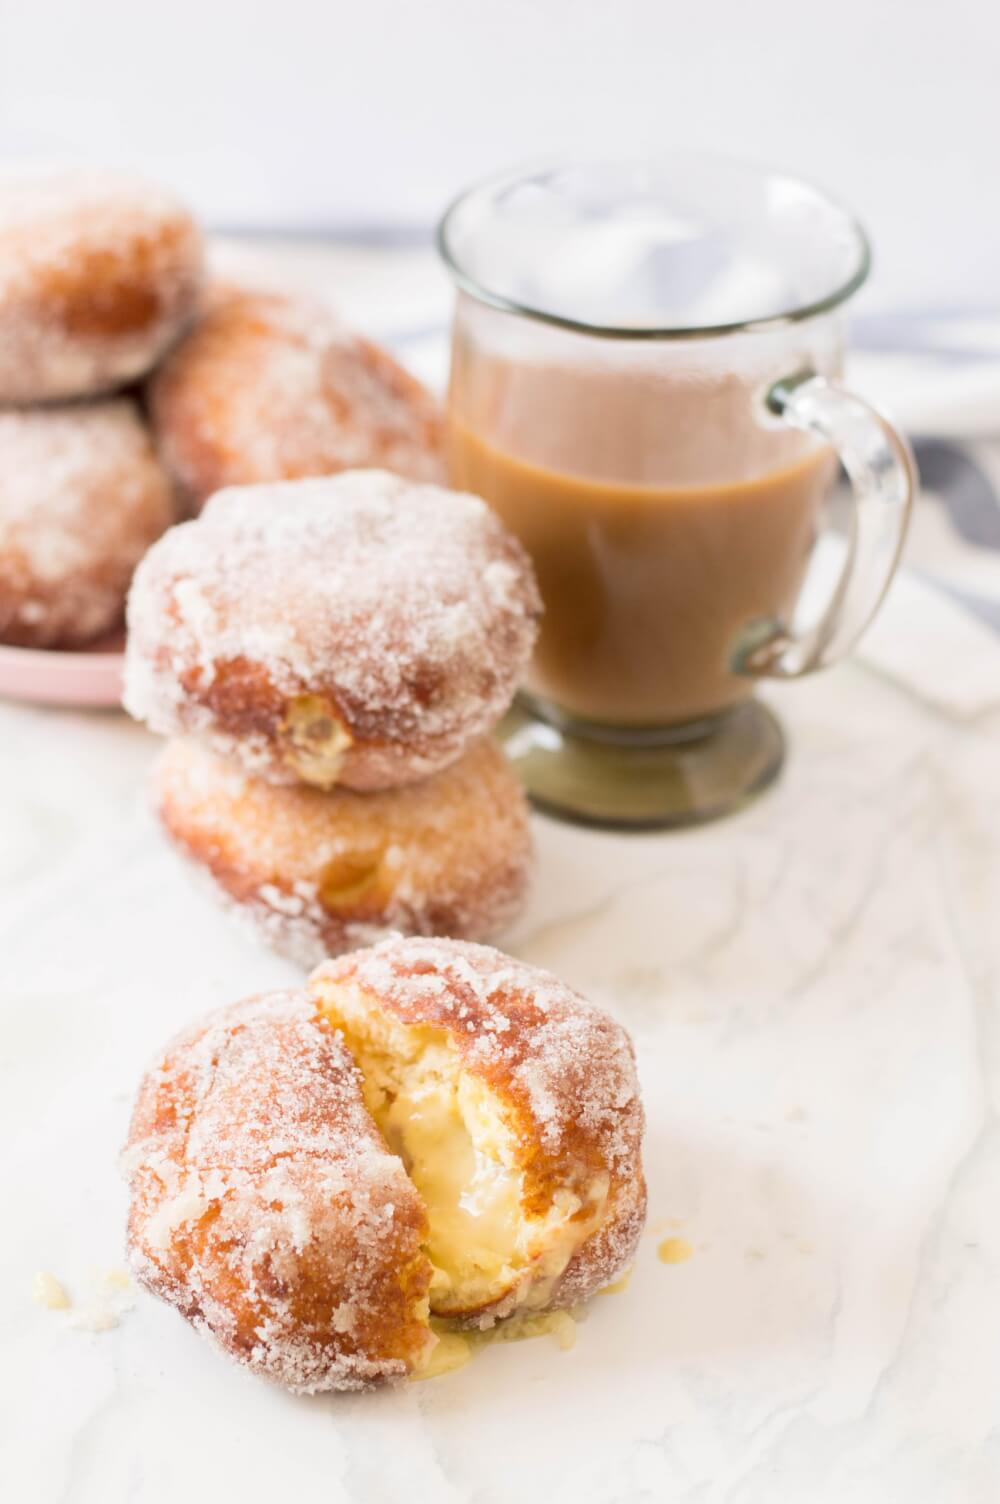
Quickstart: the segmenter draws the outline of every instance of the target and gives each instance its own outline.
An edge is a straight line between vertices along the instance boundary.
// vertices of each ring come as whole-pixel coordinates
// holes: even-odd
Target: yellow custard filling
[[[345,753],[352,744],[352,737],[338,716],[332,703],[321,696],[303,695],[291,702],[280,728],[285,743],[283,756],[286,764],[304,782],[322,788],[328,788],[336,784]]]
[[[400,1155],[426,1207],[431,1228],[426,1249],[435,1271],[431,1292],[432,1305],[447,1304],[454,1293],[462,1290],[467,1300],[488,1299],[497,1280],[516,1257],[522,1175],[504,1159],[503,1127],[483,1122],[474,1140],[468,1120],[475,1115],[461,1099],[477,1084],[450,1067],[449,1051],[440,1045],[428,1047],[420,1061],[403,1074],[395,1094],[385,1096],[375,1117],[390,1148]],[[488,1117],[480,1106],[479,1117]]]
[[[332,859],[323,869],[318,886],[318,901],[323,908],[332,913],[351,906],[374,891],[378,883],[384,851],[381,846],[377,849],[348,851]]]

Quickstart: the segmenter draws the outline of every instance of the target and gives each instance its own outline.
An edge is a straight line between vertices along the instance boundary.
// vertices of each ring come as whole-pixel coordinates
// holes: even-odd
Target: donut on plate
[[[134,403],[124,398],[100,402],[33,409],[0,411],[0,643],[31,647],[85,645],[121,622],[129,582],[138,560],[177,516],[171,484],[154,452],[149,434]]]
[[[519,911],[528,885],[532,851],[526,799],[498,745],[483,738],[446,770],[418,783],[373,794],[271,785],[187,739],[169,742],[154,774],[154,799],[161,822],[176,846],[212,879],[217,891],[269,946],[308,968],[324,958],[370,943],[390,932],[486,939],[500,933]]]
[[[146,375],[195,314],[203,279],[203,241],[191,215],[162,189],[101,171],[0,172],[0,403],[23,404],[83,397],[107,392]]]
[[[141,1281],[253,1370],[299,1391],[359,1388],[427,1370],[437,1341],[428,1317],[484,1328],[515,1311],[536,1312],[577,1304],[618,1276],[634,1255],[646,1211],[641,1155],[643,1116],[630,1041],[620,1026],[551,976],[490,949],[449,940],[395,940],[322,966],[305,992],[273,994],[221,1011],[175,1040],[148,1073],[139,1091],[124,1161],[132,1192],[127,1236],[131,1263]]]
[[[149,405],[161,452],[195,511],[211,493],[226,486],[331,474],[352,468],[385,468],[419,481],[443,481],[443,421],[437,402],[381,348],[345,329],[324,305],[278,293],[225,286],[214,289],[203,317],[155,373],[148,388]]]
[[[521,546],[481,500],[373,470],[326,478],[231,489],[216,494],[199,518],[174,528],[144,557],[129,594],[125,705],[160,734],[192,734],[267,780],[370,790],[416,781],[446,767],[494,724],[509,703],[534,643],[540,605],[531,565]]]

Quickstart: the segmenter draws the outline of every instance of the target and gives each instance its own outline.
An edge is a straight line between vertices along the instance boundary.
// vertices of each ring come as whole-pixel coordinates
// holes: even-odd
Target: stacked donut
[[[119,626],[131,573],[145,551],[183,511],[197,511],[210,493],[224,485],[330,474],[355,466],[379,466],[422,481],[442,478],[442,426],[435,401],[383,351],[347,330],[324,308],[302,299],[232,287],[206,287],[204,238],[191,215],[162,189],[99,171],[0,174],[0,643],[54,648],[90,645]]]
[[[331,477],[227,487],[210,498],[198,517],[173,528],[150,550],[137,570],[129,598],[125,704],[129,712],[172,740],[158,766],[154,795],[161,820],[173,841],[274,948],[307,966],[392,933],[485,940],[502,930],[523,900],[532,849],[524,797],[502,754],[487,735],[508,705],[532,650],[540,604],[530,563],[520,546],[483,501],[381,470],[353,470]]]
[[[200,319],[154,375],[147,388],[150,416],[164,457],[190,511],[197,512],[212,493],[227,486],[332,474],[357,467],[384,468],[418,481],[443,480],[443,424],[439,407],[430,394],[383,350],[343,326],[324,305],[279,292],[224,284],[210,287]]]

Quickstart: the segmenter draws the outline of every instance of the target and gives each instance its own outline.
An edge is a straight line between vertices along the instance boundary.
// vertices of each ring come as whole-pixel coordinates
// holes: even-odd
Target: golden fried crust
[[[630,1037],[614,1020],[552,976],[485,946],[442,940],[394,940],[323,964],[312,975],[309,988],[321,1000],[344,985],[359,987],[373,1004],[408,1025],[430,1025],[445,1032],[461,1055],[465,1069],[483,1079],[503,1103],[516,1136],[518,1159],[524,1173],[522,1203],[528,1214],[544,1216],[557,1189],[569,1189],[585,1201],[595,1176],[608,1175],[608,1195],[602,1222],[577,1249],[547,1304],[555,1307],[576,1304],[613,1279],[630,1263],[645,1220],[646,1189],[640,1161],[644,1121]],[[473,1314],[478,1325],[486,1315],[502,1316],[517,1303],[513,1298]]]
[[[399,1161],[387,1152],[363,1105],[359,1077],[341,1041],[302,992],[258,997],[219,1012],[175,1040],[143,1080],[134,1110],[125,1158],[131,1189],[128,1241],[130,1261],[141,1281],[253,1370],[298,1391],[360,1388],[407,1375],[431,1343],[424,1314],[431,1269],[420,1248],[427,1231],[425,1212]]]
[[[144,377],[194,315],[202,287],[204,250],[201,234],[188,212],[159,189],[102,173],[11,174],[0,177],[0,402],[29,403],[92,396]]]
[[[480,499],[404,480],[385,471],[367,471],[218,491],[199,518],[172,529],[143,559],[129,596],[125,705],[160,734],[191,734],[270,782],[373,790],[410,783],[447,767],[498,720],[510,701],[535,641],[540,602],[530,562],[517,541]]]
[[[121,624],[128,585],[139,558],[177,517],[173,488],[154,452],[146,426],[134,402],[121,399],[0,412],[0,641],[30,647],[82,645]]]
[[[499,932],[520,908],[528,884],[532,851],[527,805],[522,791],[499,747],[486,738],[446,770],[414,785],[373,794],[268,785],[189,740],[169,743],[154,774],[154,801],[163,826],[180,850],[210,874],[219,890],[247,916],[267,944],[307,966],[367,943],[388,931],[485,939]]]
[[[331,474],[359,467],[386,468],[417,481],[443,481],[443,417],[432,396],[382,349],[343,328],[322,305],[270,292],[218,285],[213,288],[203,317],[152,377],[148,391],[151,415],[164,456],[196,511],[214,491],[227,486]]]

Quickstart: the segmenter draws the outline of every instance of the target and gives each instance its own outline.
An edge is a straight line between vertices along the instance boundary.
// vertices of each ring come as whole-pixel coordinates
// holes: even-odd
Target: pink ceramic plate
[[[121,703],[123,659],[123,636],[119,632],[84,650],[66,651],[30,649],[0,645],[0,695],[45,705],[119,707]]]

